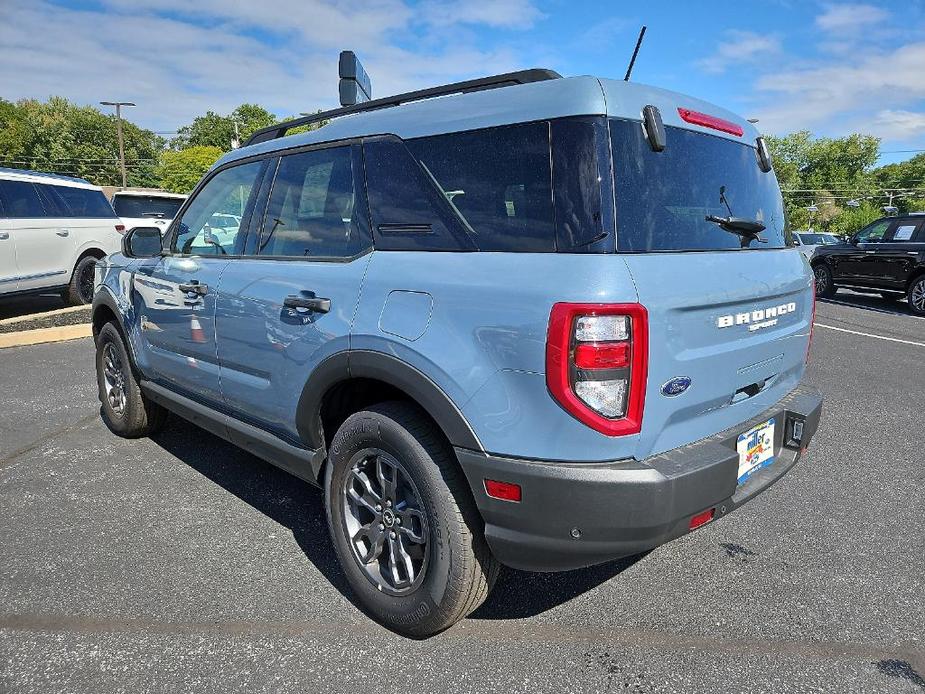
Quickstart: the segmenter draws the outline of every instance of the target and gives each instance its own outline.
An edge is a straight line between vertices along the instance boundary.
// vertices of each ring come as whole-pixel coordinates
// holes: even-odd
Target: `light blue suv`
[[[725,110],[689,97],[631,83],[529,70],[372,101],[273,126],[222,158],[200,183],[166,232],[141,226],[126,234],[122,252],[99,264],[93,318],[102,419],[117,435],[132,437],[153,434],[171,411],[324,489],[332,543],[358,600],[370,614],[395,631],[422,637],[443,630],[474,610],[487,596],[500,564],[536,572],[578,568],[645,551],[727,514],[778,480],[803,454],[818,425],[822,398],[802,383],[811,336],[815,297],[808,263],[790,242],[778,185],[765,144],[752,125]],[[287,131],[324,119],[323,127],[287,136]]]

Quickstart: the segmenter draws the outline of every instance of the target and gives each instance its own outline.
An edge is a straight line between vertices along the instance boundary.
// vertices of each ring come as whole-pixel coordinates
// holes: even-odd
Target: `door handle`
[[[319,313],[326,313],[330,311],[331,305],[331,300],[327,298],[320,298],[315,296],[314,292],[308,291],[304,291],[298,295],[289,295],[283,300],[283,305],[288,308],[300,308]]]
[[[206,284],[202,284],[197,280],[192,280],[187,284],[179,284],[178,287],[181,291],[202,296],[208,292],[208,287]]]
[[[0,240],[5,240],[9,239],[9,233],[7,232],[0,232]]]
[[[56,234],[61,237],[66,237],[70,234],[68,229],[60,229],[56,231]]]

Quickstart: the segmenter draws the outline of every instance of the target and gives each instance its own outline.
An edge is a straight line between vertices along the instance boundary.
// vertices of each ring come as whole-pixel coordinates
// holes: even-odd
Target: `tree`
[[[93,107],[76,105],[63,98],[51,97],[48,101],[22,100],[14,104],[8,101],[0,101],[0,163],[16,168],[26,168],[82,177],[100,185],[121,185],[115,115],[105,115]],[[123,120],[128,183],[133,186],[151,186],[155,183],[154,171],[164,141],[150,131]]]
[[[190,193],[195,186],[208,170],[223,153],[220,148],[211,146],[192,146],[178,151],[168,150],[163,152],[157,172],[160,187],[168,191],[178,193]]]
[[[195,118],[191,124],[179,128],[177,137],[171,141],[171,146],[176,149],[197,146],[206,146],[217,147],[224,151],[229,151],[232,147],[232,142],[235,137],[235,123],[238,123],[238,137],[241,144],[256,130],[277,123],[276,116],[260,106],[253,104],[242,104],[225,117],[213,111],[208,111],[205,115]]]
[[[878,168],[874,173],[875,177],[879,184],[884,190],[896,192],[898,196],[894,201],[900,212],[919,211],[925,210],[925,153],[920,153],[910,159]]]

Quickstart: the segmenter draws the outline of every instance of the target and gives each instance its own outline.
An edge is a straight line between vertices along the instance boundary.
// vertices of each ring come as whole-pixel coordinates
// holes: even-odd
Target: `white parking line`
[[[831,329],[836,331],[869,337],[882,340],[911,345],[925,347],[925,343],[906,340],[878,335],[857,331],[851,330],[829,325],[823,324],[816,322],[814,326],[822,328]]]
[[[895,311],[869,306],[865,304],[854,303],[849,301],[843,301],[835,299],[819,299],[820,303],[827,303],[846,306],[856,308],[860,308],[874,312],[905,317],[920,320],[925,320],[925,317],[915,316],[899,311]],[[868,295],[857,295],[860,296],[870,296]]]

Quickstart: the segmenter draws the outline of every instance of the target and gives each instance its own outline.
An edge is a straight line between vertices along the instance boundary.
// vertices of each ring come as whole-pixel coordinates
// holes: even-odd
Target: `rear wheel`
[[[830,298],[835,295],[836,289],[834,282],[832,272],[829,267],[824,264],[819,264],[813,268],[816,295],[825,298]]]
[[[146,398],[142,393],[132,368],[127,349],[119,331],[113,322],[107,322],[98,334],[96,349],[96,364],[102,419],[110,430],[122,437],[133,438],[151,435],[163,427],[168,415],[167,410]]]
[[[472,612],[484,601],[496,577],[498,565],[488,550],[479,516],[467,484],[447,443],[421,410],[404,402],[387,402],[354,414],[343,423],[331,445],[325,479],[326,510],[332,541],[349,583],[364,608],[385,626],[400,633],[421,638],[440,632]]]
[[[914,314],[921,316],[925,316],[925,274],[914,280],[910,288],[908,295],[908,303],[911,310]]]
[[[85,256],[79,260],[75,267],[69,284],[64,297],[67,302],[72,305],[83,305],[91,303],[93,299],[95,267],[98,259],[92,256]]]

